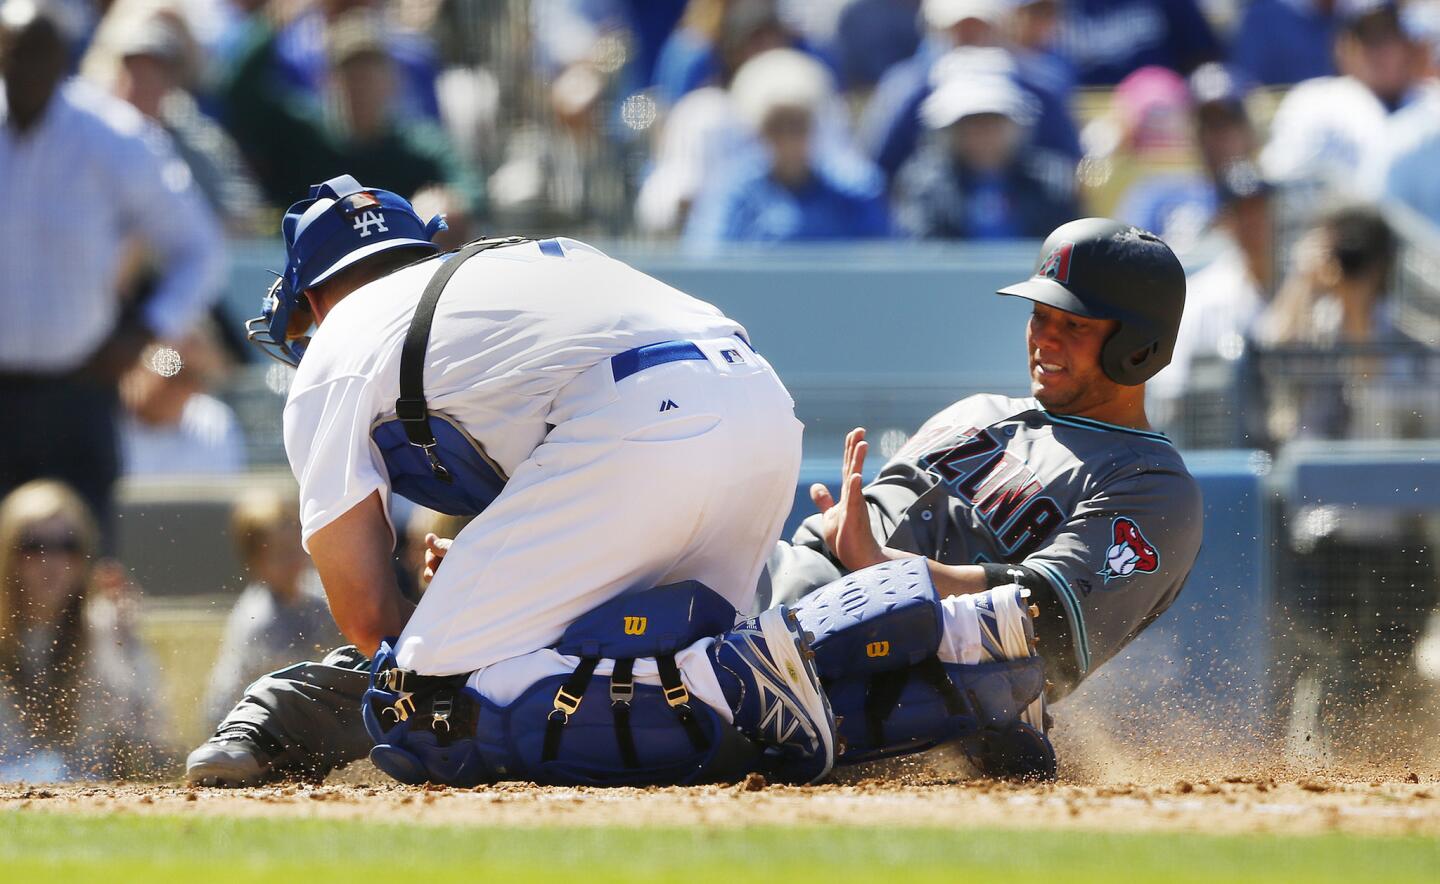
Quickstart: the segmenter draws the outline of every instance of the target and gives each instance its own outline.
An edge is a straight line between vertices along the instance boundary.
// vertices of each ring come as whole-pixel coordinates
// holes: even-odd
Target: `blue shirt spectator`
[[[1235,177],[1242,169],[1253,176],[1253,158],[1258,146],[1257,136],[1244,104],[1249,85],[1220,63],[1206,63],[1189,77],[1189,95],[1194,107],[1194,142],[1199,150],[1203,170],[1160,172],[1140,177],[1119,200],[1115,216],[1156,233],[1179,252],[1187,250],[1211,225],[1221,204],[1216,184],[1233,191],[1245,176]]]
[[[903,166],[896,183],[896,219],[906,231],[923,238],[960,239],[1039,238],[1078,215],[1073,182],[1073,164],[1042,151],[1021,150],[1024,127],[1033,117],[1024,93],[1004,76],[992,75],[953,81],[942,86],[923,104],[922,114],[932,134],[920,151]]]
[[[274,50],[275,75],[280,82],[297,92],[322,101],[331,67],[326,42],[329,24],[320,7],[316,5],[282,28],[277,35]],[[439,104],[436,90],[437,60],[433,47],[420,35],[390,30],[386,36],[385,49],[395,67],[400,89],[394,100],[393,108],[398,117],[420,117],[439,120]]]
[[[846,89],[868,89],[876,85],[886,70],[914,54],[920,46],[919,0],[854,0],[840,13],[832,50],[839,64],[842,82]]]
[[[734,161],[715,186],[701,193],[684,231],[687,244],[698,251],[722,242],[782,242],[880,237],[890,233],[883,178],[868,162],[816,137],[817,118],[835,95],[829,73],[818,61],[794,49],[775,49],[755,57],[738,70],[730,92],[739,119],[758,135],[764,151]]]
[[[797,186],[783,184],[772,176],[769,163],[753,164],[734,171],[727,181],[700,197],[684,233],[686,244],[699,251],[722,242],[787,242],[876,238],[892,234],[881,177],[873,170],[837,168],[823,161],[812,165],[810,178]]]
[[[686,7],[686,0],[536,0],[531,5],[531,36],[542,72],[551,77],[573,64],[593,60],[595,45],[604,35],[624,31],[629,49],[626,76],[627,85],[643,89],[653,83],[660,51],[670,37]]]
[[[1131,72],[1148,65],[1160,65],[1185,74],[1204,62],[1219,59],[1221,47],[1211,27],[1194,0],[1066,0],[1060,37],[1062,50],[1076,66],[1081,85],[1114,85]]]
[[[1218,203],[1214,185],[1204,174],[1178,172],[1153,175],[1144,179],[1127,191],[1114,210],[1116,218],[1155,233],[1175,248],[1182,249],[1184,244],[1193,243],[1214,218]]]
[[[1250,0],[1233,36],[1230,54],[1231,64],[1262,85],[1286,85],[1317,77],[1334,75],[1335,71],[1333,47],[1337,19],[1333,12],[1334,0]],[[1284,35],[1284,39],[1276,39],[1276,35]]]
[[[654,82],[660,51],[674,30],[686,6],[686,0],[623,0],[624,13],[633,40],[634,54],[631,64],[635,78],[646,87]]]
[[[892,67],[882,78],[866,107],[859,126],[859,138],[862,150],[891,178],[915,151],[924,128],[920,118],[920,107],[946,73],[941,64],[948,54],[984,53],[997,66],[1007,66],[1011,79],[1027,92],[1039,113],[1027,136],[1031,146],[1077,160],[1082,154],[1078,133],[1068,107],[1069,91],[1052,91],[1054,69],[1036,64],[1020,64],[1005,50],[992,47],[963,47],[948,51],[944,40],[932,39],[926,41],[914,56]]]
[[[788,29],[778,14],[774,0],[728,0],[722,14],[714,23],[703,21],[705,15],[688,13],[661,49],[656,65],[654,83],[657,100],[670,106],[691,91],[707,84],[726,85],[734,72],[748,60],[768,50],[790,47],[803,51],[825,63],[832,73],[836,73],[836,66],[826,53]],[[715,3],[695,0],[691,7],[701,11]]]

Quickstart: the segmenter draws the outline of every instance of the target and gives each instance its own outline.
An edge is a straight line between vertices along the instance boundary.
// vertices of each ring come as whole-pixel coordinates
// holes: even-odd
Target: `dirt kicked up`
[[[1197,832],[1215,834],[1312,834],[1329,832],[1440,837],[1440,776],[1414,774],[1384,780],[1314,774],[1298,777],[1230,776],[1162,782],[1090,784],[1024,784],[947,780],[917,773],[816,787],[773,786],[756,777],[741,784],[680,788],[632,789],[548,788],[509,783],[470,790],[390,785],[362,768],[324,785],[287,784],[239,791],[148,784],[33,786],[0,786],[0,809],[89,814],[200,814],[240,817],[360,819],[391,811],[412,823],[440,825],[513,826],[739,827],[752,826],[923,826],[958,829],[1015,827],[1120,832]]]

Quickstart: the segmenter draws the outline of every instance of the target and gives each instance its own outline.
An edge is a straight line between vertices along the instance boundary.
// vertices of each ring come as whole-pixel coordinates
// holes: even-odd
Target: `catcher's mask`
[[[308,198],[292,204],[281,221],[287,261],[284,273],[266,290],[260,315],[246,322],[247,338],[268,355],[293,366],[299,364],[309,340],[309,324],[295,318],[304,291],[322,283],[361,260],[403,247],[431,254],[439,250],[431,240],[447,226],[440,215],[423,222],[408,201],[393,192],[363,187],[351,175],[342,175],[311,187]]]

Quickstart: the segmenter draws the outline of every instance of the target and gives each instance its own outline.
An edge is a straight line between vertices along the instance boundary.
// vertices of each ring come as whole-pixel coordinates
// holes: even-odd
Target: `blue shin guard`
[[[945,626],[945,615],[924,559],[915,558],[884,563],[852,573],[803,598],[793,607],[803,628],[814,635],[815,667],[824,682],[845,749],[837,762],[851,764],[922,751],[947,742],[956,743],[987,775],[1053,778],[1056,759],[1047,737],[1022,720],[1022,712],[1044,692],[1043,660],[1035,655],[970,664],[944,663],[937,657]],[[1017,588],[1001,587],[989,593],[1020,592]]]
[[[370,685],[362,701],[362,719],[374,743],[369,759],[380,769],[403,784],[433,782],[459,786],[472,786],[498,779],[478,751],[475,732],[476,693],[465,686],[465,676],[422,676],[397,667],[392,640],[382,642],[372,662]]]
[[[370,756],[377,766],[403,783],[437,782],[464,787],[507,779],[559,785],[627,785],[680,784],[735,779],[753,769],[761,750],[705,704],[691,699],[676,666],[674,654],[698,639],[723,633],[734,624],[736,613],[727,600],[697,582],[686,582],[619,597],[580,618],[566,630],[555,650],[580,659],[574,673],[540,680],[507,705],[497,705],[464,685],[465,677],[425,677],[395,669],[394,654],[386,644],[377,655],[364,710],[366,726],[377,743]],[[638,657],[655,657],[662,685],[636,684],[631,674]],[[602,659],[613,661],[610,675],[596,674]]]

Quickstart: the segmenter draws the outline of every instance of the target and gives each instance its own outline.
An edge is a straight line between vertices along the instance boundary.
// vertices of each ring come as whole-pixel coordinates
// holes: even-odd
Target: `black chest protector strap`
[[[429,424],[429,414],[423,386],[425,358],[436,309],[443,290],[462,264],[475,255],[493,248],[518,244],[528,240],[519,236],[473,241],[444,261],[428,282],[411,320],[401,353],[399,386],[400,395],[395,404],[396,414],[411,444],[422,449],[436,478],[446,484],[453,484],[453,478],[436,454],[436,441]]]

